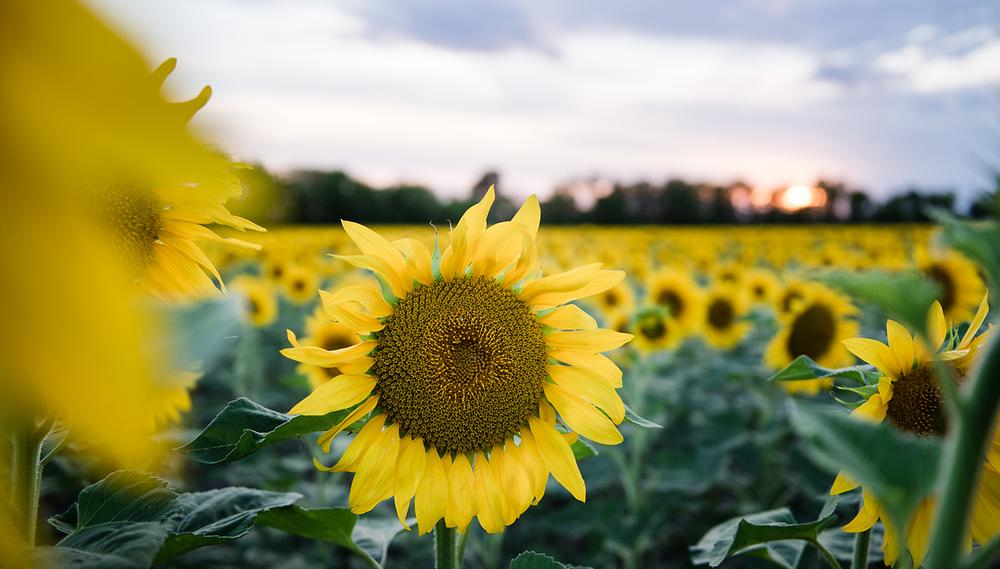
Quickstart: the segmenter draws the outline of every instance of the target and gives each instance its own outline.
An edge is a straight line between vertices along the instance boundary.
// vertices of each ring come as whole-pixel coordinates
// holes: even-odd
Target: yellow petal
[[[626,277],[624,271],[600,270],[584,286],[570,291],[560,292],[554,292],[537,296],[532,302],[532,306],[554,306],[600,294],[617,285]]]
[[[336,377],[320,385],[309,395],[293,407],[288,413],[295,415],[324,415],[331,412],[349,408],[359,403],[370,395],[376,383],[376,379],[368,375],[348,375],[344,374]]]
[[[431,285],[433,281],[432,268],[432,261],[431,254],[427,247],[421,242],[411,238],[403,238],[393,242],[394,246],[401,251],[404,255],[408,271],[413,278],[425,285]]]
[[[929,547],[931,522],[933,507],[931,500],[924,500],[917,508],[909,527],[907,540],[910,553],[913,559],[913,567],[920,567],[925,557]]]
[[[471,258],[473,274],[492,278],[516,261],[522,252],[521,244],[527,233],[525,227],[509,222],[494,225],[486,230]]]
[[[371,446],[373,441],[380,436],[381,432],[386,420],[386,416],[384,413],[372,417],[362,428],[345,450],[341,458],[330,470],[336,472],[347,472],[354,471],[359,461]]]
[[[879,520],[879,507],[872,494],[865,490],[863,492],[863,499],[861,508],[857,515],[847,524],[842,528],[845,532],[854,533],[862,532],[871,528]]]
[[[958,348],[967,348],[972,342],[983,323],[989,311],[988,298],[988,292],[983,298],[972,321],[970,323],[969,327],[960,342]]]
[[[355,243],[364,255],[380,259],[390,268],[396,277],[402,278],[407,275],[405,260],[399,250],[378,233],[360,224],[343,220],[342,225],[349,238]]]
[[[601,444],[614,445],[621,443],[623,438],[613,422],[603,413],[586,400],[580,397],[571,391],[555,383],[546,383],[544,387],[545,396],[553,404],[569,427],[589,439]]]
[[[397,516],[401,524],[409,531],[410,528],[406,521],[410,502],[415,494],[425,468],[427,454],[422,439],[416,439],[406,436],[400,442],[398,465],[394,467],[396,471],[395,482],[393,493]]]
[[[287,329],[287,337],[294,348],[286,348],[281,350],[281,354],[300,363],[322,367],[334,367],[341,368],[356,361],[364,359],[378,344],[374,341],[363,342],[335,350],[327,350],[314,346],[301,346],[298,342],[293,331]]]
[[[332,440],[342,431],[362,418],[373,410],[378,402],[378,395],[370,398],[348,414],[342,421],[332,428],[324,432],[317,440],[324,452],[330,452]]]
[[[549,375],[555,383],[576,393],[585,398],[605,412],[617,424],[621,423],[625,415],[625,407],[621,398],[610,384],[594,372],[576,367],[551,365],[546,368]]]
[[[597,328],[597,323],[595,319],[582,309],[575,305],[569,304],[557,308],[537,320],[542,324],[555,328],[566,330],[584,330]]]
[[[474,479],[475,483],[474,488],[477,507],[477,519],[484,530],[488,533],[495,534],[503,531],[505,527],[506,511],[506,504],[503,492],[504,488],[494,463],[488,461],[482,452],[477,452],[475,456]]]
[[[459,276],[464,273],[467,266],[476,250],[480,238],[486,230],[487,217],[495,198],[495,192],[492,185],[486,193],[481,201],[466,211],[455,228],[451,233],[451,242],[442,255],[441,268],[442,276],[449,279]]]
[[[541,295],[555,293],[561,293],[577,290],[587,285],[600,269],[600,263],[586,265],[564,272],[544,277],[527,283],[521,293],[521,299],[530,304],[536,298]]]
[[[931,345],[931,351],[936,352],[940,349],[948,333],[948,328],[942,307],[939,301],[934,301],[929,311],[927,325],[927,329],[928,339]]]
[[[539,455],[549,471],[557,481],[561,484],[577,499],[584,503],[586,499],[586,487],[571,449],[566,442],[552,426],[532,416],[529,420],[529,426]]]
[[[837,476],[831,488],[830,493],[832,495],[838,495],[855,489],[860,485],[848,475],[845,472],[841,471]]]
[[[459,453],[452,463],[447,475],[449,496],[445,516],[447,522],[463,533],[477,513],[477,503],[475,499],[474,476],[472,465],[465,454]]]
[[[327,297],[325,291],[320,291],[320,295],[323,300],[324,308],[331,319],[344,325],[352,329],[359,334],[364,334],[378,331],[384,328],[384,323],[378,318],[364,312],[359,304],[344,302],[334,303]]]
[[[511,221],[528,229],[531,239],[536,236],[540,221],[541,212],[537,196],[532,194],[522,205]]]
[[[874,366],[887,375],[894,377],[893,372],[896,368],[894,355],[888,346],[878,341],[866,338],[852,338],[843,340],[843,345],[852,353],[864,361]]]
[[[533,500],[532,483],[528,473],[525,468],[522,450],[510,441],[503,449],[495,449],[491,454],[491,460],[497,460],[507,500],[508,508],[505,524],[510,525],[530,506]]]
[[[901,372],[908,372],[912,368],[916,355],[913,338],[903,325],[893,320],[888,320],[886,324],[888,346],[893,354],[894,359],[897,364],[896,368],[886,371],[893,377],[898,377]]]
[[[617,388],[621,387],[623,374],[620,368],[606,356],[600,354],[561,349],[552,349],[549,354],[552,358],[569,365],[594,372],[603,379],[611,386]]]
[[[568,350],[592,353],[609,351],[620,347],[631,340],[635,336],[609,329],[597,329],[595,330],[565,331],[555,332],[545,337],[546,343],[551,350]]]
[[[404,297],[412,288],[412,279],[406,274],[401,275],[383,259],[377,257],[366,255],[333,255],[334,258],[342,260],[356,267],[370,271],[381,277],[388,286],[393,295],[398,298]]]
[[[424,535],[432,530],[437,522],[444,516],[449,497],[448,482],[438,453],[432,446],[427,453],[425,470],[417,489],[414,504],[420,535]]]
[[[520,433],[521,443],[518,448],[520,453],[523,458],[522,463],[528,475],[533,498],[533,504],[537,504],[541,500],[544,495],[547,483],[549,473],[539,452],[533,436],[529,429],[523,429]]]
[[[341,287],[332,292],[320,291],[320,296],[325,309],[338,306],[343,303],[358,303],[370,315],[374,317],[386,317],[392,314],[392,307],[382,296],[380,291],[376,286],[369,284],[363,285],[350,285]]]
[[[881,422],[885,417],[888,406],[880,394],[875,394],[852,411],[852,415],[865,420],[873,422]]]
[[[379,503],[389,498],[393,492],[400,440],[398,433],[398,424],[394,423],[385,430],[373,441],[371,449],[361,458],[350,490],[348,502],[352,512],[359,515],[366,513],[372,509]]]

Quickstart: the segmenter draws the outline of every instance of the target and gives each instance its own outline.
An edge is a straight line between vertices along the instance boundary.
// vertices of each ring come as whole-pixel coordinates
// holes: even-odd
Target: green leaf
[[[812,405],[799,404],[792,406],[792,424],[807,443],[807,450],[813,459],[832,473],[844,470],[874,494],[899,528],[905,528],[919,502],[933,489],[941,453],[941,442],[937,439],[912,436],[899,431],[887,423],[877,424],[852,418],[847,414]]]
[[[820,531],[833,523],[836,515],[826,511],[819,520],[798,524],[787,507],[730,519],[710,529],[692,549],[692,563],[717,567],[726,559],[737,554],[747,554],[766,559],[785,569],[795,569],[806,542],[814,542],[818,537]]]
[[[232,541],[246,535],[250,530],[256,517],[266,511],[291,505],[303,496],[296,493],[273,492],[247,488],[231,487],[204,492],[180,494],[175,503],[175,524],[157,558],[158,562],[199,547]]]
[[[832,369],[825,368],[819,365],[808,356],[801,355],[784,368],[769,378],[768,382],[781,381],[790,381],[809,380],[829,378],[842,378],[851,380],[861,385],[877,384],[878,378],[873,366],[853,366],[844,368]]]
[[[1000,225],[996,221],[978,222],[972,222],[960,220],[944,210],[934,209],[929,212],[932,218],[942,225],[942,239],[950,246],[963,254],[982,268],[985,273],[990,279],[994,288],[994,295],[1000,292],[995,289],[1000,286]]]
[[[877,271],[868,271],[859,273],[838,272],[825,276],[821,280],[857,299],[874,304],[912,330],[924,332],[929,308],[938,295],[938,286],[918,273],[908,272],[891,274]]]
[[[88,527],[72,533],[53,547],[42,547],[29,550],[9,567],[71,567],[75,569],[145,569],[151,567],[155,556],[167,537],[168,527],[160,522],[111,522]]]
[[[66,512],[52,517],[49,521],[54,527],[66,533],[105,523],[133,521],[134,522],[158,522],[167,518],[173,510],[177,493],[167,488],[167,482],[163,480],[142,472],[121,470],[114,472],[102,480],[81,491],[75,504]]]
[[[567,565],[557,561],[550,556],[532,551],[527,551],[521,553],[511,561],[509,568],[512,569],[589,569],[585,567]]]
[[[595,447],[582,439],[577,439],[571,446],[574,456],[577,461],[596,456],[599,454]]]
[[[394,537],[405,529],[396,518],[381,518],[373,514],[360,518],[347,508],[332,508],[312,509],[290,506],[265,512],[256,518],[255,523],[275,528],[288,533],[312,539],[321,540],[336,544],[351,550],[360,555],[366,554],[377,560],[384,560],[389,545]],[[416,520],[407,520],[412,525]]]
[[[178,449],[199,463],[216,464],[238,460],[264,447],[286,440],[329,429],[345,417],[348,411],[337,411],[321,416],[292,416],[266,408],[246,398],[240,398],[229,403],[196,438]]]
[[[631,423],[644,428],[650,428],[661,429],[663,426],[644,418],[639,415],[627,405],[625,405],[625,419]]]

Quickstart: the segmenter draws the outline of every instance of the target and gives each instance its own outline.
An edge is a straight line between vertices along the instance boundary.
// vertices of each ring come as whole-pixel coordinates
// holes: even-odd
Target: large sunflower
[[[598,263],[537,279],[536,236],[540,214],[537,199],[531,196],[511,221],[487,227],[486,218],[494,198],[492,187],[481,201],[466,212],[450,235],[450,245],[439,255],[412,238],[390,242],[365,226],[345,221],[342,226],[363,254],[343,258],[374,273],[383,284],[346,286],[332,293],[321,292],[329,317],[356,330],[363,342],[334,352],[300,345],[290,331],[292,346],[281,353],[301,363],[341,369],[342,374],[323,384],[290,411],[294,414],[320,415],[351,408],[350,414],[319,438],[326,452],[333,438],[347,427],[369,417],[337,463],[322,470],[355,472],[348,503],[355,513],[364,513],[392,497],[403,525],[413,498],[420,533],[428,532],[439,520],[464,532],[474,516],[488,533],[500,532],[543,495],[549,473],[578,500],[585,501],[585,485],[569,445],[577,433],[601,444],[618,444],[623,438],[615,426],[624,419],[624,405],[615,390],[621,385],[621,371],[601,353],[618,348],[632,336],[598,327],[592,317],[568,302],[603,292],[623,280],[623,272],[602,270]]]
[[[859,326],[854,318],[859,311],[846,297],[818,283],[814,283],[803,289],[803,295],[798,302],[793,303],[788,312],[779,314],[780,329],[767,346],[764,357],[765,364],[774,369],[780,369],[799,356],[806,355],[823,366],[836,368],[850,365],[853,359],[841,342],[858,334]],[[781,383],[788,392],[814,394],[832,385],[832,378]]]
[[[206,154],[197,161],[179,160],[173,169],[144,173],[121,173],[105,180],[94,189],[91,208],[97,222],[110,237],[116,254],[128,265],[135,279],[142,287],[163,300],[180,301],[207,296],[216,292],[216,281],[221,286],[221,275],[199,245],[200,242],[213,242],[256,250],[259,245],[220,236],[206,226],[218,224],[241,230],[265,231],[261,227],[248,220],[232,215],[225,207],[226,200],[243,195],[243,186],[232,170],[236,166],[221,156]],[[207,86],[196,98],[175,106],[179,129],[208,101],[211,91]],[[153,72],[154,85],[159,87],[176,66],[176,60],[169,59]]]
[[[936,347],[929,349],[896,321],[887,320],[888,345],[867,338],[853,338],[845,341],[846,348],[863,360],[875,366],[880,374],[878,391],[852,412],[853,416],[877,422],[887,421],[900,430],[920,436],[941,436],[948,428],[935,376],[933,359],[940,360],[953,370],[958,383],[964,382],[965,372],[990,332],[975,336],[989,312],[985,297],[967,331],[960,337],[950,335],[942,306],[935,301],[927,321],[931,344]],[[992,449],[983,467],[973,510],[971,537],[980,544],[987,543],[1000,532],[1000,471],[992,460],[1000,446],[1000,438],[995,435]],[[936,499],[928,496],[919,506],[904,535],[915,566],[920,565],[928,549],[930,524]],[[857,516],[842,529],[849,532],[865,531],[881,520],[891,530],[890,522],[873,494],[863,488],[863,503]],[[883,546],[885,564],[894,564],[899,554],[899,546],[893,531],[886,531]],[[860,485],[842,472],[832,485],[831,494],[840,494],[856,488]]]

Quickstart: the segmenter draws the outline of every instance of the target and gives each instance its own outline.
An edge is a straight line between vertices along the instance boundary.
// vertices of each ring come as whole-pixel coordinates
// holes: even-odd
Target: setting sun
[[[824,205],[826,201],[826,197],[825,193],[822,189],[806,185],[799,184],[790,186],[784,190],[779,192],[777,199],[777,203],[780,208],[789,211],[795,211],[809,207],[816,207]]]

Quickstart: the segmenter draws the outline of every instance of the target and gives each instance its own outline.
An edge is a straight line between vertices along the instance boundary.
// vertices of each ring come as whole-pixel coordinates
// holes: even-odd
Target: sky
[[[152,65],[173,56],[180,62],[167,87],[171,97],[192,97],[204,83],[213,86],[213,99],[197,118],[196,127],[233,156],[281,171],[303,168],[341,168],[372,184],[423,183],[444,196],[463,196],[487,168],[501,171],[504,190],[514,195],[549,194],[558,184],[593,177],[629,182],[677,177],[716,183],[742,180],[762,189],[813,181],[820,177],[838,179],[882,197],[910,186],[957,189],[965,200],[989,185],[991,167],[1000,166],[1000,3],[990,0],[735,0],[729,1],[445,0],[86,0],[93,8],[139,47]]]

